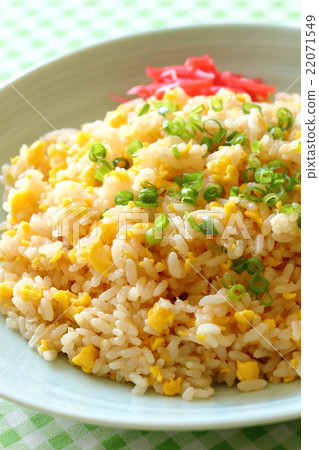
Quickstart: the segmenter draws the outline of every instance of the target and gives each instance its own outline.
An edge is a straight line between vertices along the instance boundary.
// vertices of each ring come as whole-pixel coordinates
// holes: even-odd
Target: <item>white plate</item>
[[[228,24],[163,30],[107,42],[87,48],[55,60],[24,74],[13,82],[14,87],[26,98],[24,100],[10,85],[0,89],[0,163],[8,162],[9,156],[16,155],[23,142],[28,144],[53,128],[78,127],[85,121],[92,121],[104,117],[106,110],[117,106],[117,102],[109,97],[111,93],[123,97],[128,88],[147,81],[144,69],[147,64],[157,66],[183,63],[187,56],[200,56],[208,52],[213,57],[219,69],[229,70],[252,77],[262,76],[267,83],[277,85],[278,90],[300,91],[299,77],[300,33],[298,29],[255,25],[236,25]],[[297,418],[300,414],[300,382],[268,386],[265,390],[252,393],[241,393],[235,388],[217,387],[215,396],[206,400],[196,400],[191,403],[184,402],[179,398],[162,397],[151,392],[142,397],[131,395],[131,386],[87,375],[67,363],[63,356],[53,363],[47,363],[33,350],[28,350],[27,343],[15,332],[5,327],[5,321],[1,317],[0,364],[0,395],[16,402],[53,414],[61,415],[85,422],[126,428],[176,430],[227,428],[253,425]]]

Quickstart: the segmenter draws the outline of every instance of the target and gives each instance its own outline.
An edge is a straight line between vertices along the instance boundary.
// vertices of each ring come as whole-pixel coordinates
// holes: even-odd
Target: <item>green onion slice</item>
[[[103,219],[106,213],[109,209],[108,208],[104,210],[100,216],[100,219]]]
[[[201,232],[206,235],[215,236],[219,234],[216,228],[215,228],[213,219],[211,217],[205,216],[204,218],[203,216],[203,221],[199,226]]]
[[[138,200],[134,202],[135,205],[139,207],[147,209],[150,208],[154,208],[158,207],[158,202],[151,203],[147,203],[140,200]]]
[[[115,158],[113,161],[113,163],[114,167],[118,167],[123,168],[127,170],[130,166],[130,164],[128,160],[124,158]]]
[[[171,187],[173,188],[169,188],[166,192],[166,196],[167,195],[170,197],[176,197],[179,193],[179,191],[175,188]]]
[[[205,120],[204,124],[203,122],[204,130],[207,134],[208,134],[213,137],[213,143],[217,145],[221,144],[220,143],[224,138],[226,136],[227,130],[223,128],[219,121],[210,118],[210,119]],[[209,123],[210,122],[216,122],[219,127],[219,129],[215,135],[208,131],[207,128],[207,123]]]
[[[114,167],[112,163],[106,160],[101,160],[101,162],[98,166],[96,171],[94,175],[94,178],[103,183],[105,175],[114,169]]]
[[[257,168],[255,172],[255,178],[256,182],[264,184],[270,183],[274,180],[275,176],[273,170],[265,168]]]
[[[260,113],[262,113],[262,109],[260,105],[255,104],[251,103],[247,103],[243,105],[242,106],[242,110],[245,114],[249,114],[251,110],[255,108],[259,110]]]
[[[147,103],[146,102],[140,110],[138,114],[138,116],[142,116],[144,115],[148,112],[150,108],[150,104]]]
[[[212,138],[205,136],[204,136],[201,141],[200,143],[201,145],[206,144],[207,148],[207,151],[210,153],[212,151],[213,145],[213,138]]]
[[[211,245],[210,248],[209,248],[213,256],[217,255],[223,253],[225,249],[224,247],[219,245],[215,243]]]
[[[214,98],[211,102],[211,106],[212,108],[215,112],[219,112],[223,110],[223,102],[222,100],[218,98]]]
[[[255,273],[250,279],[248,283],[248,286],[251,291],[258,294],[263,293],[267,290],[269,285],[269,281],[263,276],[258,273]]]
[[[198,192],[199,192],[202,186],[203,182],[203,176],[201,172],[194,172],[190,173],[184,173],[182,177],[182,183],[183,187],[190,187]]]
[[[121,191],[115,195],[114,200],[115,204],[120,205],[126,205],[135,198],[133,193],[134,192],[122,190],[124,191]]]
[[[257,186],[251,186],[246,188],[245,188],[241,194],[239,194],[239,197],[244,199],[253,201],[257,203],[262,202],[262,198],[258,197],[254,195],[249,194],[249,192],[253,192],[258,191],[256,192],[261,192],[265,195],[268,193],[263,189]]]
[[[284,140],[284,137],[282,129],[279,127],[273,126],[275,125],[270,125],[267,130],[268,131],[269,131],[273,138],[277,140]]]
[[[158,197],[158,193],[156,187],[155,190],[152,184],[152,187],[144,187],[138,194],[137,200],[143,203],[150,204],[155,203]]]
[[[165,213],[160,213],[156,218],[154,222],[154,225],[155,229],[162,230],[164,230],[169,224],[169,220],[166,215]]]
[[[260,168],[261,166],[261,162],[258,157],[255,156],[251,154],[249,156],[247,161],[250,167]]]
[[[243,171],[243,178],[246,183],[253,181],[255,181],[255,177],[254,176],[256,169],[255,167],[249,167]],[[250,174],[252,178],[249,178],[249,176]],[[249,173],[252,172],[252,174]]]
[[[266,307],[266,306],[270,306],[273,302],[273,299],[268,289],[267,289],[263,295],[261,299],[260,296],[258,299],[261,304]],[[268,301],[264,301],[264,297],[268,296]]]
[[[279,200],[278,196],[274,193],[269,193],[263,197],[262,202],[268,206],[268,207],[272,207],[276,205]]]
[[[230,286],[235,285],[236,285],[236,283],[234,279],[231,275],[226,274],[226,275],[223,276],[222,280],[222,284],[227,290]],[[227,283],[227,279],[229,279],[231,284],[229,286]]]
[[[105,158],[107,153],[106,149],[102,143],[100,143],[96,142],[98,143],[93,143],[90,150],[88,154],[89,159],[93,162],[97,162]]]
[[[278,121],[278,125],[281,129],[283,131],[290,129],[292,127],[294,120],[291,111],[286,108],[279,108],[277,112]]]
[[[284,170],[284,175],[287,175],[289,171],[287,167],[282,163],[280,159],[276,159],[276,160],[271,161],[267,163],[267,167],[274,171],[278,169],[283,168]]]
[[[227,295],[230,300],[235,301],[239,300],[246,292],[246,288],[241,284],[235,284],[228,288]]]
[[[251,142],[251,152],[256,153],[260,153],[262,150],[263,146],[261,142],[257,140],[255,140]]]
[[[176,112],[179,109],[177,104],[174,102],[170,100],[163,100],[161,101],[153,101],[153,105],[158,109],[159,114],[164,115],[169,112],[172,113]]]
[[[210,202],[221,196],[223,192],[223,188],[221,185],[215,184],[214,185],[210,185],[206,187],[204,191],[203,196],[206,201]]]
[[[152,189],[155,191],[157,191],[157,189],[155,185],[147,181],[144,181],[140,183],[143,188],[147,188]]]
[[[236,131],[232,133],[231,133],[226,140],[226,145],[230,145],[229,146],[240,144],[244,149],[246,147],[247,143],[247,136]],[[235,133],[237,134],[234,134]]]
[[[243,272],[246,268],[246,261],[245,257],[240,257],[240,258],[233,260],[231,264],[232,269],[237,273],[239,273]]]
[[[179,195],[179,199],[184,203],[195,205],[196,201],[198,195],[198,191],[190,187],[184,187],[180,190]]]
[[[246,263],[246,269],[248,273],[252,275],[257,274],[262,272],[264,268],[262,263],[259,259],[255,257],[252,257],[248,259]]]
[[[202,231],[200,229],[200,228],[195,219],[190,213],[186,211],[184,214],[185,217],[187,221],[191,227],[193,229],[198,232]]]
[[[175,158],[180,158],[181,156],[181,154],[179,150],[178,149],[178,145],[176,144],[172,146],[171,149],[172,152]]]
[[[155,227],[151,227],[145,234],[145,237],[148,248],[155,245],[161,241],[161,239],[157,238],[156,237],[156,233],[157,231]]]
[[[233,196],[238,196],[239,191],[239,187],[235,186],[232,186],[230,190],[230,194],[228,195]]]
[[[138,140],[135,140],[131,141],[129,145],[128,145],[126,149],[127,153],[131,155],[132,156],[136,155],[138,151],[142,148],[143,148],[143,143]]]

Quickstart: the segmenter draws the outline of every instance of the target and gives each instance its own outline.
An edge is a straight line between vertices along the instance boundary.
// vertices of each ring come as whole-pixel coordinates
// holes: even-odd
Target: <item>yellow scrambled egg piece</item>
[[[106,275],[108,269],[112,263],[111,256],[111,252],[104,246],[102,240],[98,240],[87,252],[89,262],[97,272],[98,272],[102,275]]]
[[[159,332],[160,332],[165,328],[173,323],[175,317],[173,313],[170,309],[168,309],[161,307],[158,303],[154,303],[156,304],[148,311],[148,322],[151,327],[155,330]]]
[[[30,189],[25,189],[17,192],[12,196],[10,204],[11,208],[11,212],[13,216],[17,216],[20,212],[23,216],[24,219],[30,216],[32,212],[36,213],[38,204],[38,198],[36,194]]]
[[[41,352],[43,352],[49,350],[49,346],[47,340],[41,340],[41,344],[39,348]]]
[[[39,302],[41,299],[43,294],[43,290],[39,288],[30,288],[32,287],[26,285],[21,291],[20,295],[23,301],[32,301]]]
[[[160,370],[159,366],[155,365],[156,366],[150,366],[150,372],[156,380],[157,382],[161,382],[163,381],[163,377],[160,371]]]
[[[163,337],[156,337],[151,344],[151,350],[154,351],[163,346],[164,346],[165,340]]]
[[[228,201],[224,207],[224,212],[225,214],[224,219],[226,223],[229,219],[231,215],[237,211],[237,207],[235,203],[233,201]]]
[[[274,329],[276,327],[276,323],[274,319],[268,318],[270,319],[265,319],[263,322],[269,325],[270,330]]]
[[[242,310],[244,311],[234,313],[234,316],[237,322],[237,325],[240,330],[240,331],[244,332],[249,328],[250,328],[249,324],[251,323],[253,319],[256,315],[254,311],[250,310]]]
[[[8,300],[9,300],[12,298],[13,292],[13,288],[9,286],[5,283],[1,283],[0,286],[0,305],[6,305]]]
[[[91,138],[92,137],[90,133],[82,131],[77,135],[75,142],[81,147],[83,147]]]
[[[259,211],[255,210],[256,211],[245,211],[244,214],[245,215],[250,218],[251,218],[252,221],[256,223],[259,227],[261,229],[263,224],[263,220]]]
[[[284,299],[291,300],[289,299],[294,299],[296,297],[296,293],[286,292],[284,292],[283,295]]]
[[[244,381],[258,378],[259,374],[259,367],[257,361],[251,361],[243,362],[237,361],[237,367],[236,374],[237,378],[241,381]]]
[[[190,273],[192,271],[194,262],[195,262],[200,258],[194,256],[193,252],[189,252],[187,256],[188,256],[185,261],[184,266],[186,273]]]
[[[93,165],[88,165],[83,171],[80,176],[80,180],[81,184],[84,188],[86,188],[90,186],[95,186],[97,185],[97,181],[94,176],[94,175],[96,171],[96,167]]]
[[[38,166],[43,162],[44,157],[47,144],[45,141],[37,140],[29,147],[28,151],[27,160],[29,165],[37,167]]]
[[[231,164],[231,159],[227,156],[221,156],[220,160],[215,160],[211,161],[209,165],[209,169],[210,173],[214,176],[215,181],[219,184],[221,184],[224,188],[229,189],[233,186],[237,186],[238,184],[239,171],[235,165]]]
[[[174,379],[170,379],[170,381],[164,383],[163,387],[163,391],[166,396],[173,396],[180,393],[181,388],[181,384],[183,380],[182,377],[180,377],[175,380]]]
[[[80,366],[82,370],[86,373],[92,373],[93,368],[95,360],[99,357],[99,349],[90,344],[90,345],[83,347],[78,355],[73,358],[72,361],[75,365]]]
[[[279,266],[282,262],[282,260],[278,260],[271,256],[268,256],[263,259],[263,265],[266,266],[275,267]]]
[[[101,224],[100,227],[102,231],[101,235],[101,239],[104,244],[111,245],[116,236],[116,235],[118,231],[118,223],[114,222],[114,223]]]
[[[115,128],[119,128],[122,124],[123,125],[127,123],[127,116],[125,111],[124,110],[123,105],[120,105],[116,110],[108,113],[107,116],[108,123],[111,127]]]

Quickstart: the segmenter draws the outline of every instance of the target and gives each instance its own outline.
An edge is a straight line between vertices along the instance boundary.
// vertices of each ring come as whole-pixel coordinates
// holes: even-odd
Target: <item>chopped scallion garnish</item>
[[[246,292],[246,288],[241,284],[235,284],[228,288],[227,295],[230,300],[235,301],[239,300]]]
[[[96,142],[98,143],[93,143],[90,150],[88,154],[89,159],[93,162],[98,162],[106,157],[107,153],[106,149],[102,143]]]
[[[277,112],[278,121],[278,125],[281,129],[283,131],[290,129],[292,127],[294,120],[291,111],[286,108],[279,108]]]
[[[211,105],[212,109],[216,112],[219,112],[223,110],[223,102],[222,100],[218,98],[214,98],[211,103]]]
[[[231,275],[226,274],[226,275],[223,276],[222,281],[222,285],[227,289],[231,286],[236,284],[235,280],[234,279]],[[227,284],[227,280],[230,280],[230,285]]]
[[[178,149],[178,145],[176,144],[172,146],[171,149],[172,152],[175,158],[180,158],[181,156],[181,154],[179,150]]]
[[[261,166],[261,161],[255,156],[251,154],[248,158],[247,163],[248,161],[249,166],[257,168],[260,168]]]
[[[123,190],[116,194],[114,200],[115,204],[120,205],[126,205],[135,198],[133,192]]]
[[[262,113],[262,109],[260,105],[249,103],[247,103],[242,106],[242,110],[245,114],[249,114],[251,110],[255,108],[259,110],[260,113]]]
[[[161,241],[161,238],[157,238],[156,235],[158,231],[155,227],[151,227],[145,234],[145,236],[146,242],[148,247],[155,245]]]
[[[103,183],[105,175],[114,169],[114,167],[112,163],[108,161],[103,159],[99,165],[98,166],[94,175],[94,178]]]
[[[113,161],[113,163],[114,167],[118,167],[123,168],[127,170],[130,166],[130,164],[128,160],[124,158],[115,158]]]
[[[256,257],[252,257],[248,259],[246,263],[246,269],[249,274],[254,275],[252,274],[257,274],[262,272],[264,267],[263,266],[262,262],[257,258]]]
[[[166,215],[165,213],[160,213],[156,218],[154,222],[154,225],[155,229],[160,230],[164,230],[169,224],[169,220]]]
[[[269,281],[263,276],[258,273],[255,273],[250,279],[248,283],[248,286],[251,291],[258,294],[263,293],[267,290],[269,285]]]
[[[275,125],[270,125],[267,130],[268,131],[269,131],[273,138],[277,140],[284,140],[284,137],[282,129],[279,127],[273,126]]]
[[[140,116],[144,115],[148,112],[150,108],[150,104],[147,103],[146,102],[140,110],[138,114],[138,116]]]
[[[204,136],[201,141],[200,143],[201,145],[206,144],[207,148],[207,151],[210,153],[212,151],[213,145],[213,138],[212,138],[205,136]]]
[[[246,261],[245,257],[241,257],[237,259],[232,261],[231,266],[233,270],[237,273],[239,273],[243,272],[246,268]]]
[[[205,216],[204,218],[203,216],[203,221],[199,226],[201,232],[206,235],[215,236],[219,234],[217,230],[214,225],[214,221],[211,217]]]
[[[131,155],[132,156],[136,155],[138,151],[142,148],[143,148],[143,145],[141,141],[137,140],[132,140],[134,141],[131,141],[129,145],[128,145],[126,149],[127,153]]]
[[[245,188],[241,194],[239,194],[239,197],[244,199],[247,200],[253,201],[257,203],[260,202],[262,202],[262,198],[258,197],[255,195],[248,194],[255,191],[263,193],[265,195],[268,193],[263,189],[257,186],[250,186],[246,188]]]
[[[260,153],[262,150],[263,146],[261,142],[257,140],[255,140],[251,142],[251,149],[252,153]]]
[[[233,196],[238,196],[239,191],[239,187],[235,186],[232,186],[230,190],[230,194],[228,195]]]
[[[268,206],[268,207],[272,207],[276,205],[279,200],[278,197],[275,193],[269,193],[263,197],[262,202]]]
[[[203,196],[206,201],[210,202],[221,196],[223,191],[223,187],[221,185],[213,184],[215,185],[210,185],[206,187],[204,191]]]

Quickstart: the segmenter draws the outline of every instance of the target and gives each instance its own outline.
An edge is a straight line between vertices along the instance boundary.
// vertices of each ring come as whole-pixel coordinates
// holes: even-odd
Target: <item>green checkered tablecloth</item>
[[[97,41],[137,32],[166,27],[217,22],[264,22],[299,25],[300,15],[300,0],[224,0],[220,2],[209,0],[153,0],[148,2],[139,0],[1,0],[0,33],[1,75],[7,78],[43,60]],[[104,449],[140,449],[175,450],[183,448],[189,450],[212,449],[217,450],[252,449],[296,450],[300,448],[300,421],[232,430],[188,432],[131,431],[77,423],[66,419],[48,416],[0,399],[0,448],[13,449]]]

